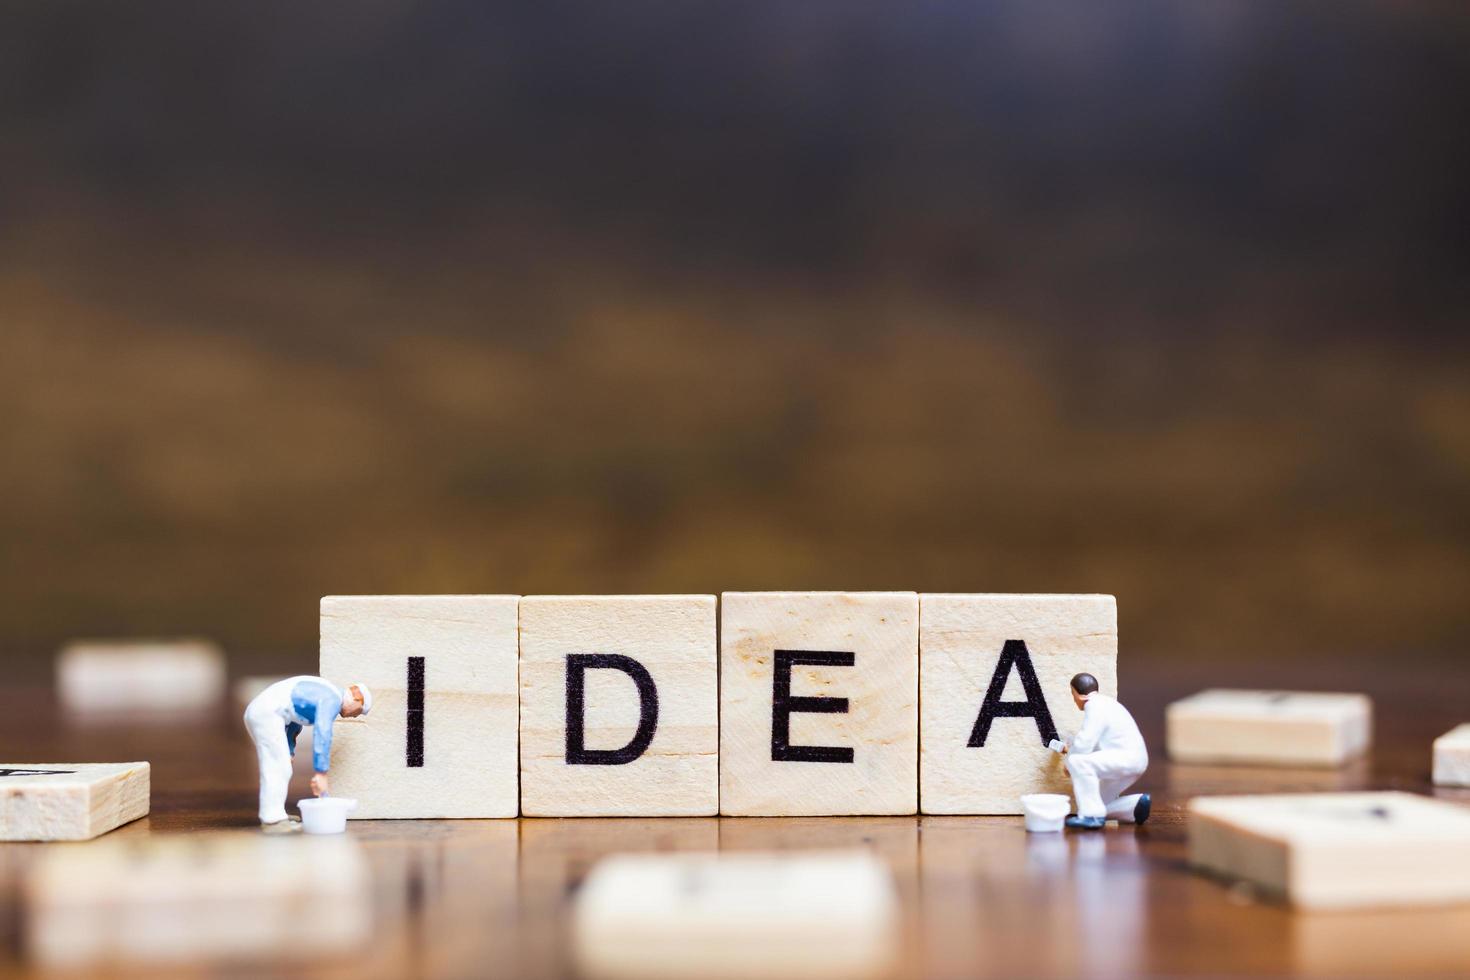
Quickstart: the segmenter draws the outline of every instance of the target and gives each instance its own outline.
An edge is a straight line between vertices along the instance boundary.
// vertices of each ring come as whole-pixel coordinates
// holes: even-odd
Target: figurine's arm
[[[1071,753],[1080,754],[1086,754],[1094,751],[1103,733],[1104,723],[1100,706],[1095,703],[1089,703],[1084,710],[1084,720],[1082,726],[1071,740],[1069,749]]]
[[[297,740],[299,735],[302,730],[302,726],[294,722],[289,722],[286,727],[286,733],[290,755],[294,758],[296,750]]]
[[[326,773],[330,766],[330,755],[333,732],[333,725],[341,709],[341,699],[329,695],[322,698],[317,704],[313,738],[313,755],[314,769],[316,773]]]

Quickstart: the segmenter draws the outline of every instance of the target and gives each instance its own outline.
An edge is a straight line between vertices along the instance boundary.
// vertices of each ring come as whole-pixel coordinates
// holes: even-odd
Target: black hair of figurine
[[[1084,696],[1095,692],[1099,689],[1099,685],[1096,679],[1091,674],[1085,673],[1078,673],[1070,681],[1071,688],[1080,695]]]

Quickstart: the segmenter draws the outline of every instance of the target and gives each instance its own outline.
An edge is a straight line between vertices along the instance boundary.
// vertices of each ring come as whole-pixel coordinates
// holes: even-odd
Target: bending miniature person
[[[1066,826],[1083,829],[1101,829],[1109,817],[1124,823],[1141,824],[1147,820],[1152,805],[1149,794],[1121,795],[1147,770],[1148,756],[1144,741],[1133,717],[1116,699],[1100,693],[1097,680],[1091,674],[1079,673],[1070,682],[1074,704],[1085,713],[1081,730],[1060,749],[1071,777],[1078,814],[1066,818]]]
[[[320,677],[296,676],[272,684],[251,701],[244,714],[244,721],[257,750],[260,773],[259,820],[264,828],[290,829],[296,821],[289,819],[285,808],[297,738],[305,725],[314,725],[313,748],[314,773],[309,784],[313,794],[319,797],[330,794],[329,774],[333,724],[337,717],[350,718],[368,714],[373,700],[370,692],[364,685],[352,684],[344,691]]]

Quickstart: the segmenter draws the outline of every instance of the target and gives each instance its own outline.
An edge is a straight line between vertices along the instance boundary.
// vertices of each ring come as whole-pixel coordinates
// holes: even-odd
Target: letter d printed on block
[[[520,759],[522,812],[528,816],[708,816],[718,811],[718,725],[715,597],[704,595],[663,596],[531,596],[521,600],[521,726]]]

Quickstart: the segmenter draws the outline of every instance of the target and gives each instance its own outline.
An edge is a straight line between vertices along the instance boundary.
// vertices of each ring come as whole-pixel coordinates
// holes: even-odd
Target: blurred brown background
[[[1133,664],[1190,658],[1464,658],[1470,628],[1470,10],[1461,4],[1319,2],[1147,4],[598,3],[106,4],[53,1],[0,6],[0,648],[8,678],[44,676],[53,649],[71,635],[206,633],[223,641],[240,669],[279,670],[315,652],[317,597],[334,592],[654,592],[786,587],[1115,592],[1125,654]]]

